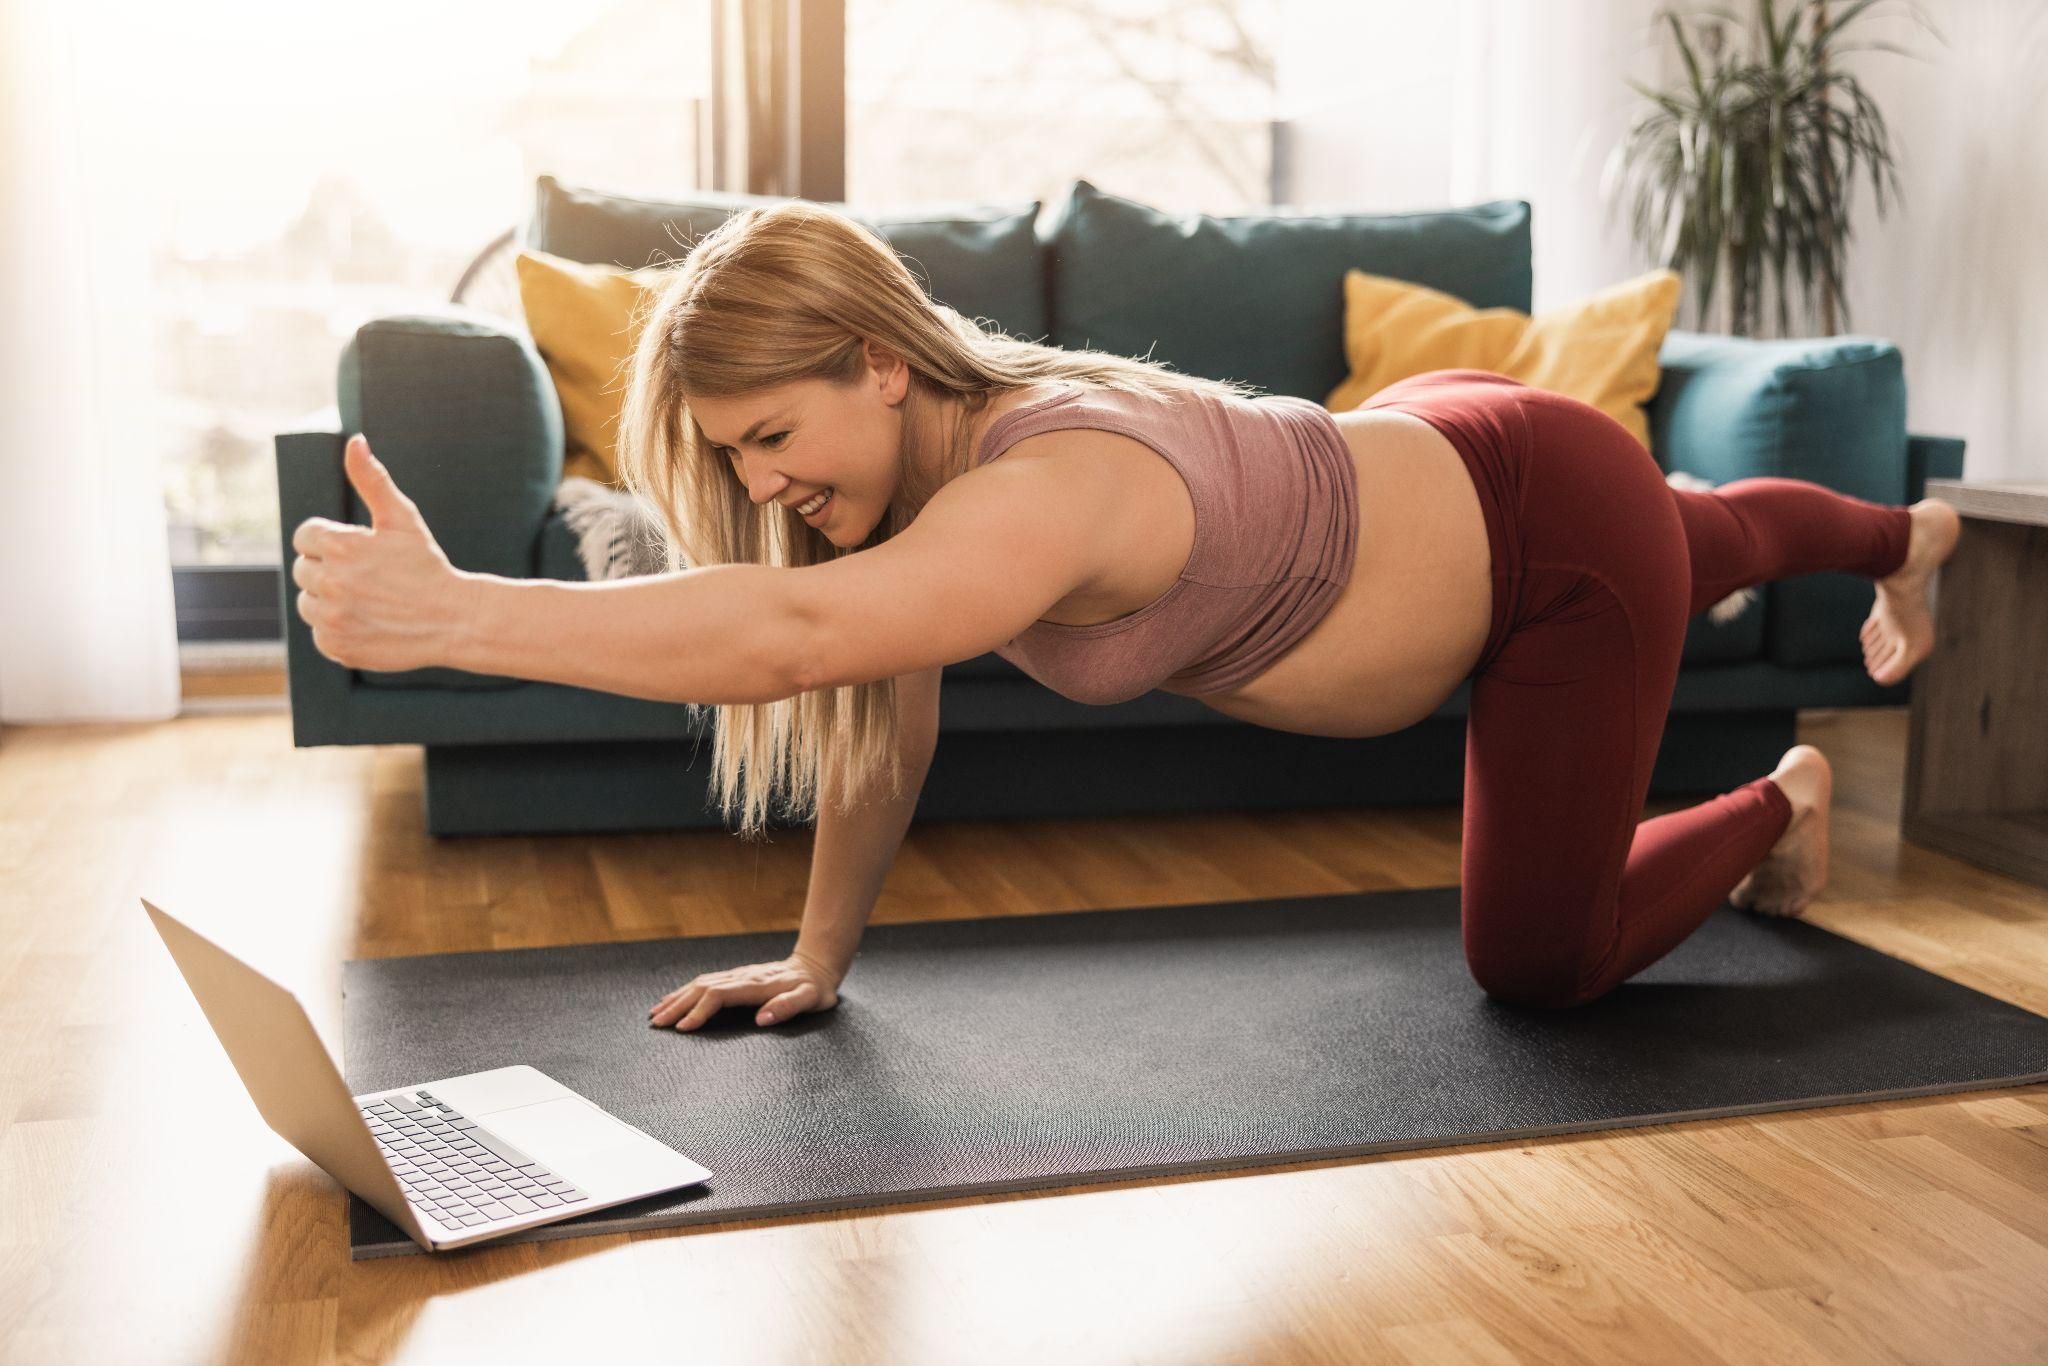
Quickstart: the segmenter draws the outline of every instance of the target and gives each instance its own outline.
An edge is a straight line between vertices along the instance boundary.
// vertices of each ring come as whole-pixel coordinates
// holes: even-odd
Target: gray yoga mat
[[[1558,1012],[1512,1006],[1485,996],[1467,973],[1460,949],[1458,887],[870,926],[836,1008],[762,1029],[751,1007],[729,1008],[689,1034],[648,1026],[647,1007],[698,973],[784,956],[794,938],[783,932],[352,961],[344,969],[346,1078],[358,1093],[521,1063],[531,1064],[712,1170],[708,1183],[511,1236],[526,1241],[1288,1162],[2028,1084],[2048,1080],[2048,1019],[1798,921],[1765,918],[1725,905],[1673,953],[1592,1004]],[[420,1250],[374,1209],[351,1197],[351,1254],[358,1259]]]

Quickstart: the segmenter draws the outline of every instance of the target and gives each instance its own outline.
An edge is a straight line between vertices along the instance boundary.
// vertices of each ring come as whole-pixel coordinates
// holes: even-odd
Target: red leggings
[[[1860,500],[1806,481],[1768,476],[1738,480],[1706,493],[1673,489],[1643,445],[1607,415],[1588,404],[1489,372],[1452,368],[1389,385],[1362,406],[1408,412],[1443,432],[1463,457],[1482,505],[1492,556],[1492,629],[1472,677],[1465,760],[1461,911],[1463,949],[1472,975],[1487,994],[1517,1004],[1558,1008],[1590,1002],[1672,950],[1706,919],[1779,839],[1793,816],[1787,796],[1766,776],[1684,810],[1640,821],[1676,681],[1689,619],[1737,588],[1823,570],[1883,577],[1904,563],[1911,522],[1909,510]]]

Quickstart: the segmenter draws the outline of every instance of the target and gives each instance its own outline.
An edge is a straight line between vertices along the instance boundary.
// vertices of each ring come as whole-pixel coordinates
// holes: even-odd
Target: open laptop
[[[354,1096],[295,995],[144,898],[146,909],[267,1125],[430,1251],[460,1247],[707,1180],[711,1172],[529,1066],[518,1065]]]

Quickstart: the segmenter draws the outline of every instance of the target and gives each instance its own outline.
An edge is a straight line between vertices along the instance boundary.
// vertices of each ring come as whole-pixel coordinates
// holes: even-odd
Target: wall
[[[2048,7],[2037,0],[1920,0],[1920,7],[1945,38],[1946,46],[1891,7],[1875,7],[1861,42],[1889,42],[1927,57],[1923,61],[1886,52],[1854,53],[1850,66],[1887,119],[1898,159],[1903,205],[1891,204],[1880,222],[1871,190],[1859,175],[1847,289],[1854,332],[1893,339],[1905,355],[1911,430],[1966,438],[1965,479],[2048,481],[2048,225],[2048,89],[2039,74],[2048,63]]]
[[[1289,204],[1389,211],[1440,208],[1514,196],[1533,203],[1534,306],[1539,312],[1654,267],[1651,255],[1632,244],[1624,217],[1610,224],[1598,191],[1604,159],[1642,103],[1625,80],[1664,89],[1683,77],[1656,0],[1458,0],[1421,10],[1380,2],[1328,6],[1304,1],[1289,8],[1280,51],[1281,116],[1291,122],[1277,190]],[[2037,0],[1920,0],[1946,46],[1897,7],[1874,7],[1847,30],[1851,44],[1893,43],[1927,60],[1874,50],[1843,55],[1889,124],[1903,195],[1881,221],[1863,171],[1852,200],[1845,332],[1891,339],[1905,356],[1910,430],[1966,438],[1966,479],[2048,481],[2048,287],[2048,86],[2034,77],[2048,62],[2048,6]],[[1688,293],[1678,327],[1725,331],[1725,288],[1703,324]],[[1791,335],[1819,334],[1796,300]],[[1778,335],[1772,303],[1758,335]]]

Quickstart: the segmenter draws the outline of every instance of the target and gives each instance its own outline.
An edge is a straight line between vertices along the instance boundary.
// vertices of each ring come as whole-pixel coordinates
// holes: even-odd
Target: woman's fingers
[[[294,531],[291,542],[294,551],[304,556],[317,557],[321,552],[323,539],[332,523],[322,518],[309,518],[302,522]]]
[[[351,542],[357,541],[371,534],[371,529],[358,524],[338,522],[326,518],[314,517],[305,520],[295,529],[291,544],[295,552],[317,560],[346,550]]]
[[[694,1000],[692,993],[699,989],[694,982],[672,992],[659,1003],[650,1014],[653,1024],[667,1025],[673,1022]]]
[[[805,982],[773,998],[767,1002],[757,1018],[761,1024],[774,1024],[815,1007],[819,998],[817,987],[813,983]]]
[[[772,1024],[808,1010],[818,1009],[829,988],[801,971],[793,971],[786,962],[774,962],[700,976],[663,996],[649,1011],[650,1024],[692,1031],[725,1007],[767,1003],[755,1016],[757,1024]]]
[[[345,447],[344,467],[346,475],[371,515],[371,530],[398,529],[427,530],[418,506],[397,486],[394,478],[370,450],[367,441],[351,441]]]
[[[677,1030],[691,1030],[700,1025],[724,1005],[724,990],[717,988],[711,988],[706,990],[693,1007],[674,1025]]]

